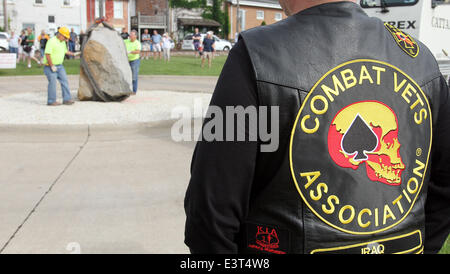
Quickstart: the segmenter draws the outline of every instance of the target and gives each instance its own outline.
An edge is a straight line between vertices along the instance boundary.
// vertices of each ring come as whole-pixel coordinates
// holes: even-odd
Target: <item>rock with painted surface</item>
[[[121,101],[127,98],[132,92],[132,75],[130,66],[128,61],[126,48],[123,40],[117,32],[108,28],[104,27],[101,24],[92,30],[89,38],[85,43],[82,56],[84,63],[88,70],[86,70],[81,66],[79,82],[78,97],[81,100],[114,101]],[[100,92],[96,92],[87,74],[89,73],[95,84]]]

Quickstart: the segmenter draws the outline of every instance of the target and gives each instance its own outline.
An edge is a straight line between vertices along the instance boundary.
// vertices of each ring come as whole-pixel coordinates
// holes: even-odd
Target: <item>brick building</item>
[[[129,7],[131,0],[104,0],[103,3],[104,16],[106,17],[108,23],[113,26],[116,30],[120,31],[124,27],[127,29],[129,29],[130,8]],[[93,24],[96,18],[100,17],[99,10],[99,0],[86,0],[87,24],[89,26]]]
[[[240,0],[239,3],[240,23],[239,27],[241,31],[262,25],[263,22],[267,25],[271,24],[286,18],[286,16],[283,11],[277,0]],[[237,30],[236,26],[237,2],[236,0],[228,0],[226,3],[226,7],[228,10],[230,26],[230,32],[228,39],[232,40],[235,39]]]
[[[130,12],[131,16],[131,29],[136,29],[141,35],[145,29],[149,29],[150,33],[154,30],[156,30],[161,34],[166,31],[168,31],[169,13],[169,5],[168,0],[131,0],[131,6],[135,9]]]
[[[136,11],[138,12],[142,15],[167,15],[168,9],[168,1],[166,0],[135,0],[136,4],[135,3]]]

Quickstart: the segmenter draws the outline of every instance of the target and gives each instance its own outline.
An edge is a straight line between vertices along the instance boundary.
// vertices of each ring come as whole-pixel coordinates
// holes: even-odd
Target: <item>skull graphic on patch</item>
[[[383,103],[375,101],[362,101],[350,105],[342,109],[333,120],[328,131],[328,148],[331,157],[336,164],[342,167],[356,169],[363,163],[366,165],[367,176],[370,180],[392,185],[397,185],[401,184],[401,174],[405,167],[401,159],[400,150],[401,144],[398,138],[398,123],[397,118],[393,110]]]

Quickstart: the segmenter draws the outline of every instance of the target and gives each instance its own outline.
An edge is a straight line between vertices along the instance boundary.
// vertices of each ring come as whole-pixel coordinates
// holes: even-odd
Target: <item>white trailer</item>
[[[428,47],[438,61],[442,74],[448,78],[450,74],[450,0],[360,0],[360,5],[369,16],[380,18],[381,20],[390,24],[418,39]]]

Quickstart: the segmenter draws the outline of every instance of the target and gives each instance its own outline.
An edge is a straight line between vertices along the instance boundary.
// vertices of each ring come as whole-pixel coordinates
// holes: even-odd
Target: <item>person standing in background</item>
[[[27,67],[30,68],[31,68],[31,59],[35,60],[38,64],[39,65],[41,65],[41,63],[35,56],[35,48],[34,44],[35,40],[35,35],[30,27],[28,27],[27,30],[26,43],[23,49],[24,49],[24,52],[27,58],[27,63],[28,63]]]
[[[45,30],[42,30],[40,36],[39,34],[38,39],[40,46],[40,54],[41,58],[40,62],[43,63],[45,55],[44,53],[45,51],[45,47],[47,43],[47,42],[50,38],[49,37],[45,32]]]
[[[161,49],[162,43],[161,38],[162,38],[160,34],[156,31],[158,30],[154,30],[153,32],[152,39],[152,43],[154,55],[154,59],[155,61],[157,59],[157,55],[158,53],[158,57],[161,61]]]
[[[198,53],[198,56],[201,56],[200,52],[200,48],[202,36],[201,35],[198,28],[195,28],[195,32],[192,39],[193,39],[193,41],[195,52],[195,56],[196,58]]]
[[[9,39],[8,37],[9,47],[9,52],[11,53],[15,53],[16,55],[16,62],[18,63],[19,54],[18,56],[19,51],[19,47],[21,42],[21,38],[13,31],[12,30]]]
[[[71,28],[69,43],[68,42],[69,47],[69,51],[71,52],[75,52],[75,47],[77,40],[77,34],[75,33],[73,28]],[[75,57],[73,56],[69,56],[69,59],[73,59]]]
[[[19,48],[19,62],[21,61],[25,62],[26,60],[26,56],[24,50],[25,45],[27,44],[26,42],[26,38],[27,38],[25,30],[22,30],[21,33],[20,37],[21,41]]]
[[[87,35],[87,33],[86,35],[82,29],[80,32],[79,38],[80,50],[81,52],[82,48],[82,47]]]
[[[212,61],[214,50],[215,52],[215,41],[212,36],[212,32],[210,30],[208,33],[207,31],[207,35],[203,40],[203,51],[201,62],[201,66],[203,69],[205,59],[208,58],[208,67],[211,68]]]
[[[170,61],[170,56],[171,44],[171,40],[168,34],[169,33],[164,33],[162,40],[162,46],[164,58],[165,61],[168,62]]]
[[[125,40],[129,38],[129,35],[126,28],[124,26],[122,29],[122,33],[121,31],[120,36],[121,36],[123,40]]]
[[[144,32],[141,37],[142,45],[142,59],[148,59],[150,54],[150,50],[151,46],[150,47],[151,41],[151,36],[148,31],[148,29],[145,29]]]
[[[140,65],[140,60],[139,56],[141,51],[141,44],[137,39],[137,31],[133,30],[132,30],[129,35],[129,39],[124,40],[125,45],[126,47],[128,58],[132,73],[132,75],[133,95],[136,95],[137,90],[138,86],[138,77]]]

